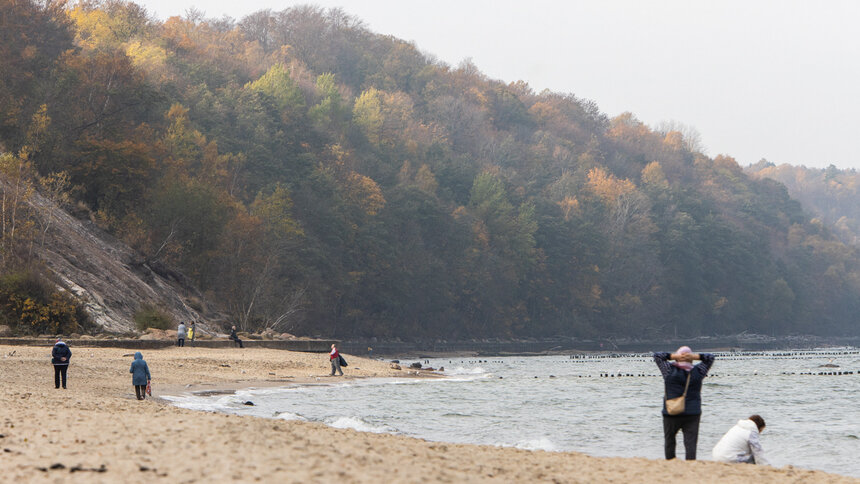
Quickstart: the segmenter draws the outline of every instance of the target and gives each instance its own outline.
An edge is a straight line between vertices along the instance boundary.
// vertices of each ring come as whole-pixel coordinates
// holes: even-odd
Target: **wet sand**
[[[267,385],[340,381],[329,376],[328,355],[264,349],[238,349],[174,348],[142,352],[152,372],[154,398],[137,402],[128,372],[134,350],[73,347],[67,390],[54,389],[49,347],[0,346],[0,407],[0,475],[5,482],[167,483],[220,482],[376,482],[631,482],[676,481],[734,482],[860,483],[860,479],[798,469],[697,462],[651,460],[639,458],[597,458],[571,452],[528,451],[511,448],[429,442],[404,436],[373,434],[333,428],[317,423],[275,420],[179,409],[156,397],[190,391],[219,391]],[[388,363],[347,355],[346,378],[407,376],[407,371],[390,370]]]

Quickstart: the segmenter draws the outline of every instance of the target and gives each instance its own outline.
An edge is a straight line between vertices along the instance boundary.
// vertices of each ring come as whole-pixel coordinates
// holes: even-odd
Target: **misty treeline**
[[[841,170],[832,165],[822,169],[783,164],[778,166],[764,159],[748,167],[744,170],[758,178],[769,178],[784,184],[791,196],[801,202],[805,209],[817,217],[812,223],[825,224],[841,240],[846,244],[856,246],[860,245],[860,174],[854,169]]]
[[[6,175],[15,167],[28,168],[30,180],[64,177],[68,183],[66,208],[93,220],[141,252],[140,264],[166,264],[182,270],[245,329],[269,328],[312,336],[457,339],[490,337],[710,335],[742,332],[842,334],[855,330],[860,301],[860,268],[857,249],[839,242],[823,224],[813,222],[779,182],[750,179],[730,156],[705,157],[688,133],[648,127],[628,113],[609,119],[592,103],[568,94],[533,91],[524,81],[507,84],[487,78],[469,61],[450,67],[402,40],[373,33],[345,11],[307,6],[257,12],[242,19],[209,19],[195,11],[159,22],[136,4],[121,1],[57,3],[0,0],[0,133]]]

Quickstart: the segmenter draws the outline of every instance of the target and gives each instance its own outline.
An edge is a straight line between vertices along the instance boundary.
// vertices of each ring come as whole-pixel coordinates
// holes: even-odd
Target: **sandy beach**
[[[365,433],[328,427],[324,424],[256,418],[179,409],[156,397],[191,391],[215,390],[308,382],[331,383],[327,355],[264,349],[236,349],[174,348],[142,352],[152,372],[154,398],[136,401],[129,371],[133,349],[73,347],[67,390],[54,389],[49,347],[0,346],[2,425],[0,429],[0,473],[4,482],[168,482],[172,483],[219,482],[629,482],[677,481],[736,482],[859,483],[860,479],[788,467],[776,468],[706,462],[665,461],[636,458],[595,458],[580,453],[532,451],[510,448],[430,442],[401,436]],[[390,369],[388,363],[347,355],[346,378],[407,376],[405,372]]]

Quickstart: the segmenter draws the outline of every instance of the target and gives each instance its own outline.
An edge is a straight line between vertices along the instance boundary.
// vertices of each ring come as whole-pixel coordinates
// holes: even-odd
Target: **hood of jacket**
[[[739,420],[737,424],[737,426],[738,426],[746,430],[748,430],[754,432],[758,432],[758,428],[756,424],[756,423],[751,420],[747,419],[743,419],[745,420]]]
[[[54,346],[66,346],[66,343],[63,341],[57,341]]]
[[[142,358],[142,353],[139,351],[134,354],[134,360],[141,360]]]

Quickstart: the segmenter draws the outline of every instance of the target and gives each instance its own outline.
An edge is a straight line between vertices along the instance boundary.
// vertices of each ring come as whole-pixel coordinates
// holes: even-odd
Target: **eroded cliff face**
[[[144,264],[141,255],[91,222],[77,219],[44,197],[34,193],[30,201],[44,222],[49,222],[44,242],[37,240],[36,254],[56,276],[62,287],[78,296],[85,305],[94,322],[109,332],[126,332],[134,329],[133,315],[144,305],[153,305],[170,314],[177,321],[197,321],[203,330],[219,328],[226,319],[214,309],[197,290],[181,274],[159,264]]]

